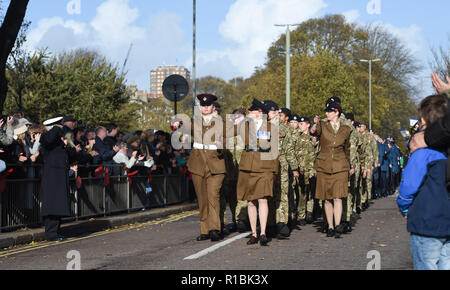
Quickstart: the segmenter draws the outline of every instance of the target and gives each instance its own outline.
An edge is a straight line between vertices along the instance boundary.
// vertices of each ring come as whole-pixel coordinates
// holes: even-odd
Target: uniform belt
[[[218,150],[218,147],[215,145],[206,145],[198,143],[194,143],[193,145],[194,149],[205,150]]]
[[[270,149],[254,148],[246,147],[245,150],[247,152],[257,152],[266,153],[270,152]]]

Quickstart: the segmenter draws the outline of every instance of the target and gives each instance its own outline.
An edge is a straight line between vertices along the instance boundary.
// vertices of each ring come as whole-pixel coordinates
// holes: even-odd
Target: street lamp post
[[[363,59],[359,61],[366,63],[369,63],[369,130],[372,130],[372,63],[381,61],[380,59],[368,60]]]
[[[291,86],[290,65],[290,55],[291,51],[290,46],[290,26],[298,26],[301,24],[275,24],[275,26],[282,27],[286,27],[286,108],[291,109],[291,91],[290,84]]]
[[[195,115],[196,99],[196,0],[193,0],[193,61],[192,80],[192,84],[193,104],[193,116]]]

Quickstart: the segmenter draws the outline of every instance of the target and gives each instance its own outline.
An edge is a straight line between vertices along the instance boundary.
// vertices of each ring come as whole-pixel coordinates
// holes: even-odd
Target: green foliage
[[[41,51],[29,57],[25,57],[17,61],[15,67],[6,71],[9,82],[9,90],[4,112],[18,110],[20,95],[22,100],[23,111],[27,117],[36,122],[41,122],[49,118],[61,115],[70,115],[89,126],[95,126],[112,122],[116,123],[124,130],[132,127],[137,117],[138,104],[129,104],[129,94],[125,87],[123,77],[119,75],[117,67],[107,62],[105,58],[101,57],[95,52],[84,50],[76,50],[51,57],[46,51]]]

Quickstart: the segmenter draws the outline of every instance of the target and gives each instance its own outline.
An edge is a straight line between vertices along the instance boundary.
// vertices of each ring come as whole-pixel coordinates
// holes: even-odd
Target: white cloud
[[[411,51],[414,55],[418,55],[423,53],[426,45],[426,42],[423,36],[421,28],[415,24],[413,24],[408,27],[399,27],[389,24],[379,23],[384,27],[390,32],[401,40]]]
[[[347,22],[355,22],[360,16],[360,15],[359,11],[355,9],[356,10],[345,11],[347,12],[342,13],[345,17]]]
[[[97,50],[111,61],[118,64],[121,69],[131,42],[134,45],[126,70],[128,71],[127,78],[129,82],[137,82],[139,89],[149,89],[150,69],[162,64],[174,64],[178,58],[183,57],[186,51],[185,33],[180,26],[181,18],[175,14],[167,13],[158,13],[150,16],[146,26],[140,26],[136,25],[139,15],[139,9],[130,7],[130,0],[107,0],[97,7],[97,12],[90,22],[79,22],[71,20],[66,21],[60,17],[42,19],[38,22],[37,27],[28,34],[27,46],[34,49],[48,47],[50,51],[55,52],[79,48],[89,48]]]
[[[223,39],[227,41],[227,46],[222,50],[199,52],[199,69],[200,75],[204,75],[210,65],[218,62],[227,64],[229,66],[228,71],[232,68],[236,68],[233,74],[223,76],[229,78],[239,75],[246,77],[250,76],[254,72],[254,68],[264,64],[268,48],[286,29],[273,26],[276,24],[287,24],[300,23],[313,17],[318,15],[319,12],[327,6],[323,0],[237,0],[230,8],[224,21],[220,24],[219,31]]]

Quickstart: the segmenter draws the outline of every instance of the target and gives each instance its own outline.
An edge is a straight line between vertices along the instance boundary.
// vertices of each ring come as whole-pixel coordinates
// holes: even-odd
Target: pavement
[[[80,221],[63,224],[61,227],[61,233],[65,236],[70,237],[74,237],[91,233],[103,231],[116,227],[130,224],[146,222],[155,219],[186,211],[198,209],[198,205],[193,203],[185,203],[183,204],[137,212],[129,214],[120,215],[100,218],[93,218],[89,220]],[[31,243],[45,241],[45,228],[38,228],[36,229],[26,229],[8,233],[0,233],[0,249],[4,249]]]
[[[272,240],[267,248],[256,245],[250,246],[246,245],[248,234],[233,233],[220,242],[213,243],[209,241],[198,242],[194,239],[199,233],[199,216],[197,210],[185,211],[162,218],[115,227],[106,231],[82,235],[60,243],[41,242],[13,248],[0,252],[0,270],[26,269],[31,270],[61,270],[70,269],[93,270],[223,270],[366,270],[374,263],[382,270],[413,270],[413,265],[409,245],[409,235],[406,230],[406,221],[398,211],[394,196],[374,201],[369,209],[363,213],[352,233],[344,236],[340,239],[328,238],[318,231],[319,223],[305,226],[300,230],[293,231],[289,240]],[[229,210],[226,217],[230,220]]]

